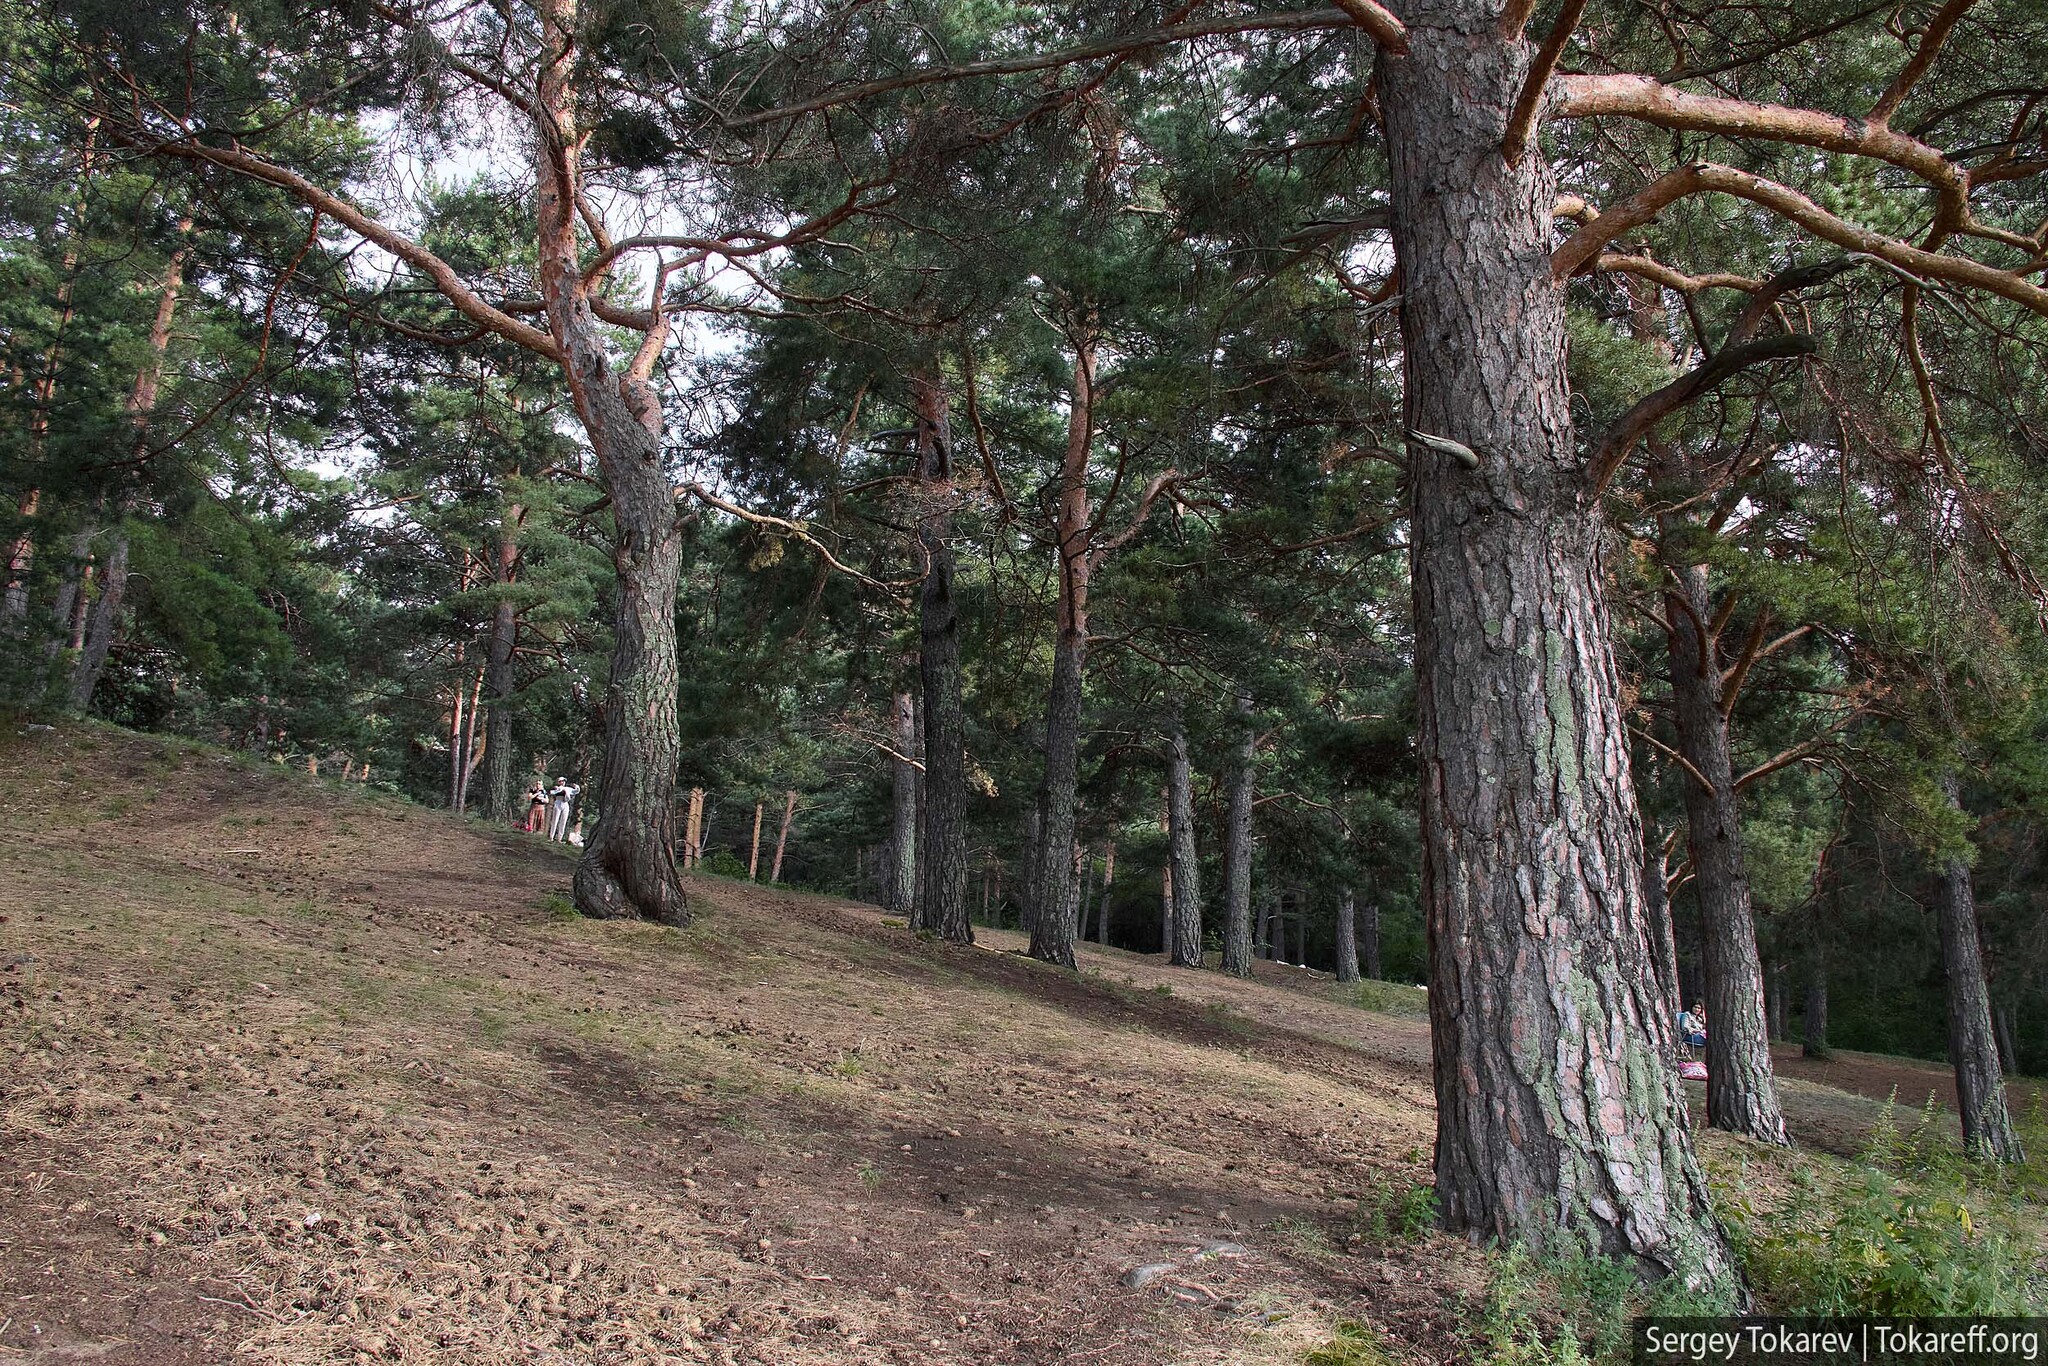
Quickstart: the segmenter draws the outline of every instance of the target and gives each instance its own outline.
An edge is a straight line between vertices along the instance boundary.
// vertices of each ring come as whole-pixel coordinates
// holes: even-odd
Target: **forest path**
[[[1296,1361],[1341,1318],[1369,1318],[1408,1361],[1459,1360],[1465,1299],[1483,1294],[1486,1257],[1456,1239],[1391,1234],[1388,1216],[1426,1175],[1432,1122],[1424,1022],[1338,1001],[1332,984],[1270,964],[1249,984],[1090,946],[1079,978],[1026,960],[1002,931],[972,949],[916,941],[869,906],[719,879],[693,879],[699,920],[687,931],[550,914],[571,868],[561,848],[238,756],[95,727],[0,736],[0,886],[0,1361],[369,1362],[1176,1363]],[[1853,1128],[1874,1104],[1815,1087]],[[1167,1260],[1177,1269],[1139,1288],[1121,1283],[1128,1268]]]

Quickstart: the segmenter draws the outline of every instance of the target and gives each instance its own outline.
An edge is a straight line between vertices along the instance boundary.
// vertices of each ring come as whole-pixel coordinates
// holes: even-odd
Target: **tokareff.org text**
[[[1645,1332],[1644,1345],[1658,1359],[1701,1362],[1734,1360],[1739,1351],[1748,1360],[1815,1355],[1854,1358],[1867,1361],[1945,1354],[1961,1354],[2030,1362],[2040,1360],[2041,1335],[2038,1329],[2004,1329],[1982,1323],[1954,1329],[1936,1329],[1909,1323],[1875,1323],[1826,1328],[1805,1328],[1788,1325],[1754,1324],[1711,1329],[1674,1329],[1653,1325]]]

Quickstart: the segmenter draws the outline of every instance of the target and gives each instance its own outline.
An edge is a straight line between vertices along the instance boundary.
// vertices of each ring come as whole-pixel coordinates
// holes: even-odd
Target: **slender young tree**
[[[1234,698],[1233,715],[1239,734],[1231,757],[1225,824],[1224,876],[1225,926],[1221,968],[1228,976],[1251,976],[1254,947],[1251,908],[1253,841],[1254,764],[1256,739],[1251,719],[1252,698],[1241,690]]]

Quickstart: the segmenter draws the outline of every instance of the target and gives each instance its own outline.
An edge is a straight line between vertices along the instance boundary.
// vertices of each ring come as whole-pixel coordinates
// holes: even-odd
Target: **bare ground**
[[[1087,947],[1078,979],[1023,959],[1016,936],[987,930],[973,949],[916,942],[868,906],[709,878],[692,883],[700,919],[689,931],[550,916],[570,866],[555,847],[230,755],[101,729],[0,736],[0,1048],[0,1361],[368,1363],[1195,1363],[1296,1361],[1340,1319],[1369,1320],[1409,1362],[1462,1360],[1469,1300],[1484,1291],[1486,1255],[1446,1237],[1386,1238],[1370,1216],[1426,1177],[1432,1123],[1426,1024],[1413,1014],[1366,1013],[1314,975],[1268,965],[1250,984],[1166,968],[1156,959]],[[1795,1119],[1817,1143],[1851,1148],[1883,1107],[1870,1064],[1846,1055],[1818,1080],[1789,1083]],[[1174,1265],[1138,1288],[1122,1283],[1133,1266]]]

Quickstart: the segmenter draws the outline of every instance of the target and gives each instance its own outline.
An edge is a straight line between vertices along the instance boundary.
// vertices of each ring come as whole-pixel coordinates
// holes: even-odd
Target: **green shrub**
[[[1763,1302],[1777,1312],[1818,1315],[1951,1316],[2039,1313],[2042,1287],[2034,1240],[2023,1223],[2025,1175],[1966,1160],[1931,1103],[1912,1130],[1902,1132],[1888,1112],[1874,1129],[1863,1159],[1838,1173],[1808,1169],[1796,1174],[1791,1198],[1775,1209],[1760,1209],[1743,1194],[1724,1202],[1723,1212],[1750,1279]]]
[[[1495,1366],[1583,1366],[1590,1363],[1622,1363],[1631,1359],[1634,1321],[1641,1317],[1709,1316],[1733,1312],[1732,1294],[1690,1289],[1679,1275],[1646,1286],[1629,1260],[1602,1256],[1561,1240],[1562,1245],[1540,1255],[1517,1244],[1497,1259],[1484,1305],[1478,1315],[1478,1358]]]
[[[747,875],[747,865],[732,851],[720,848],[704,855],[697,866],[699,871],[723,877],[744,879]]]
[[[1413,1242],[1425,1236],[1435,1225],[1438,1212],[1438,1204],[1433,1184],[1417,1182],[1405,1187],[1386,1187],[1360,1200],[1358,1208],[1358,1232],[1371,1241],[1378,1243],[1394,1241]]]

